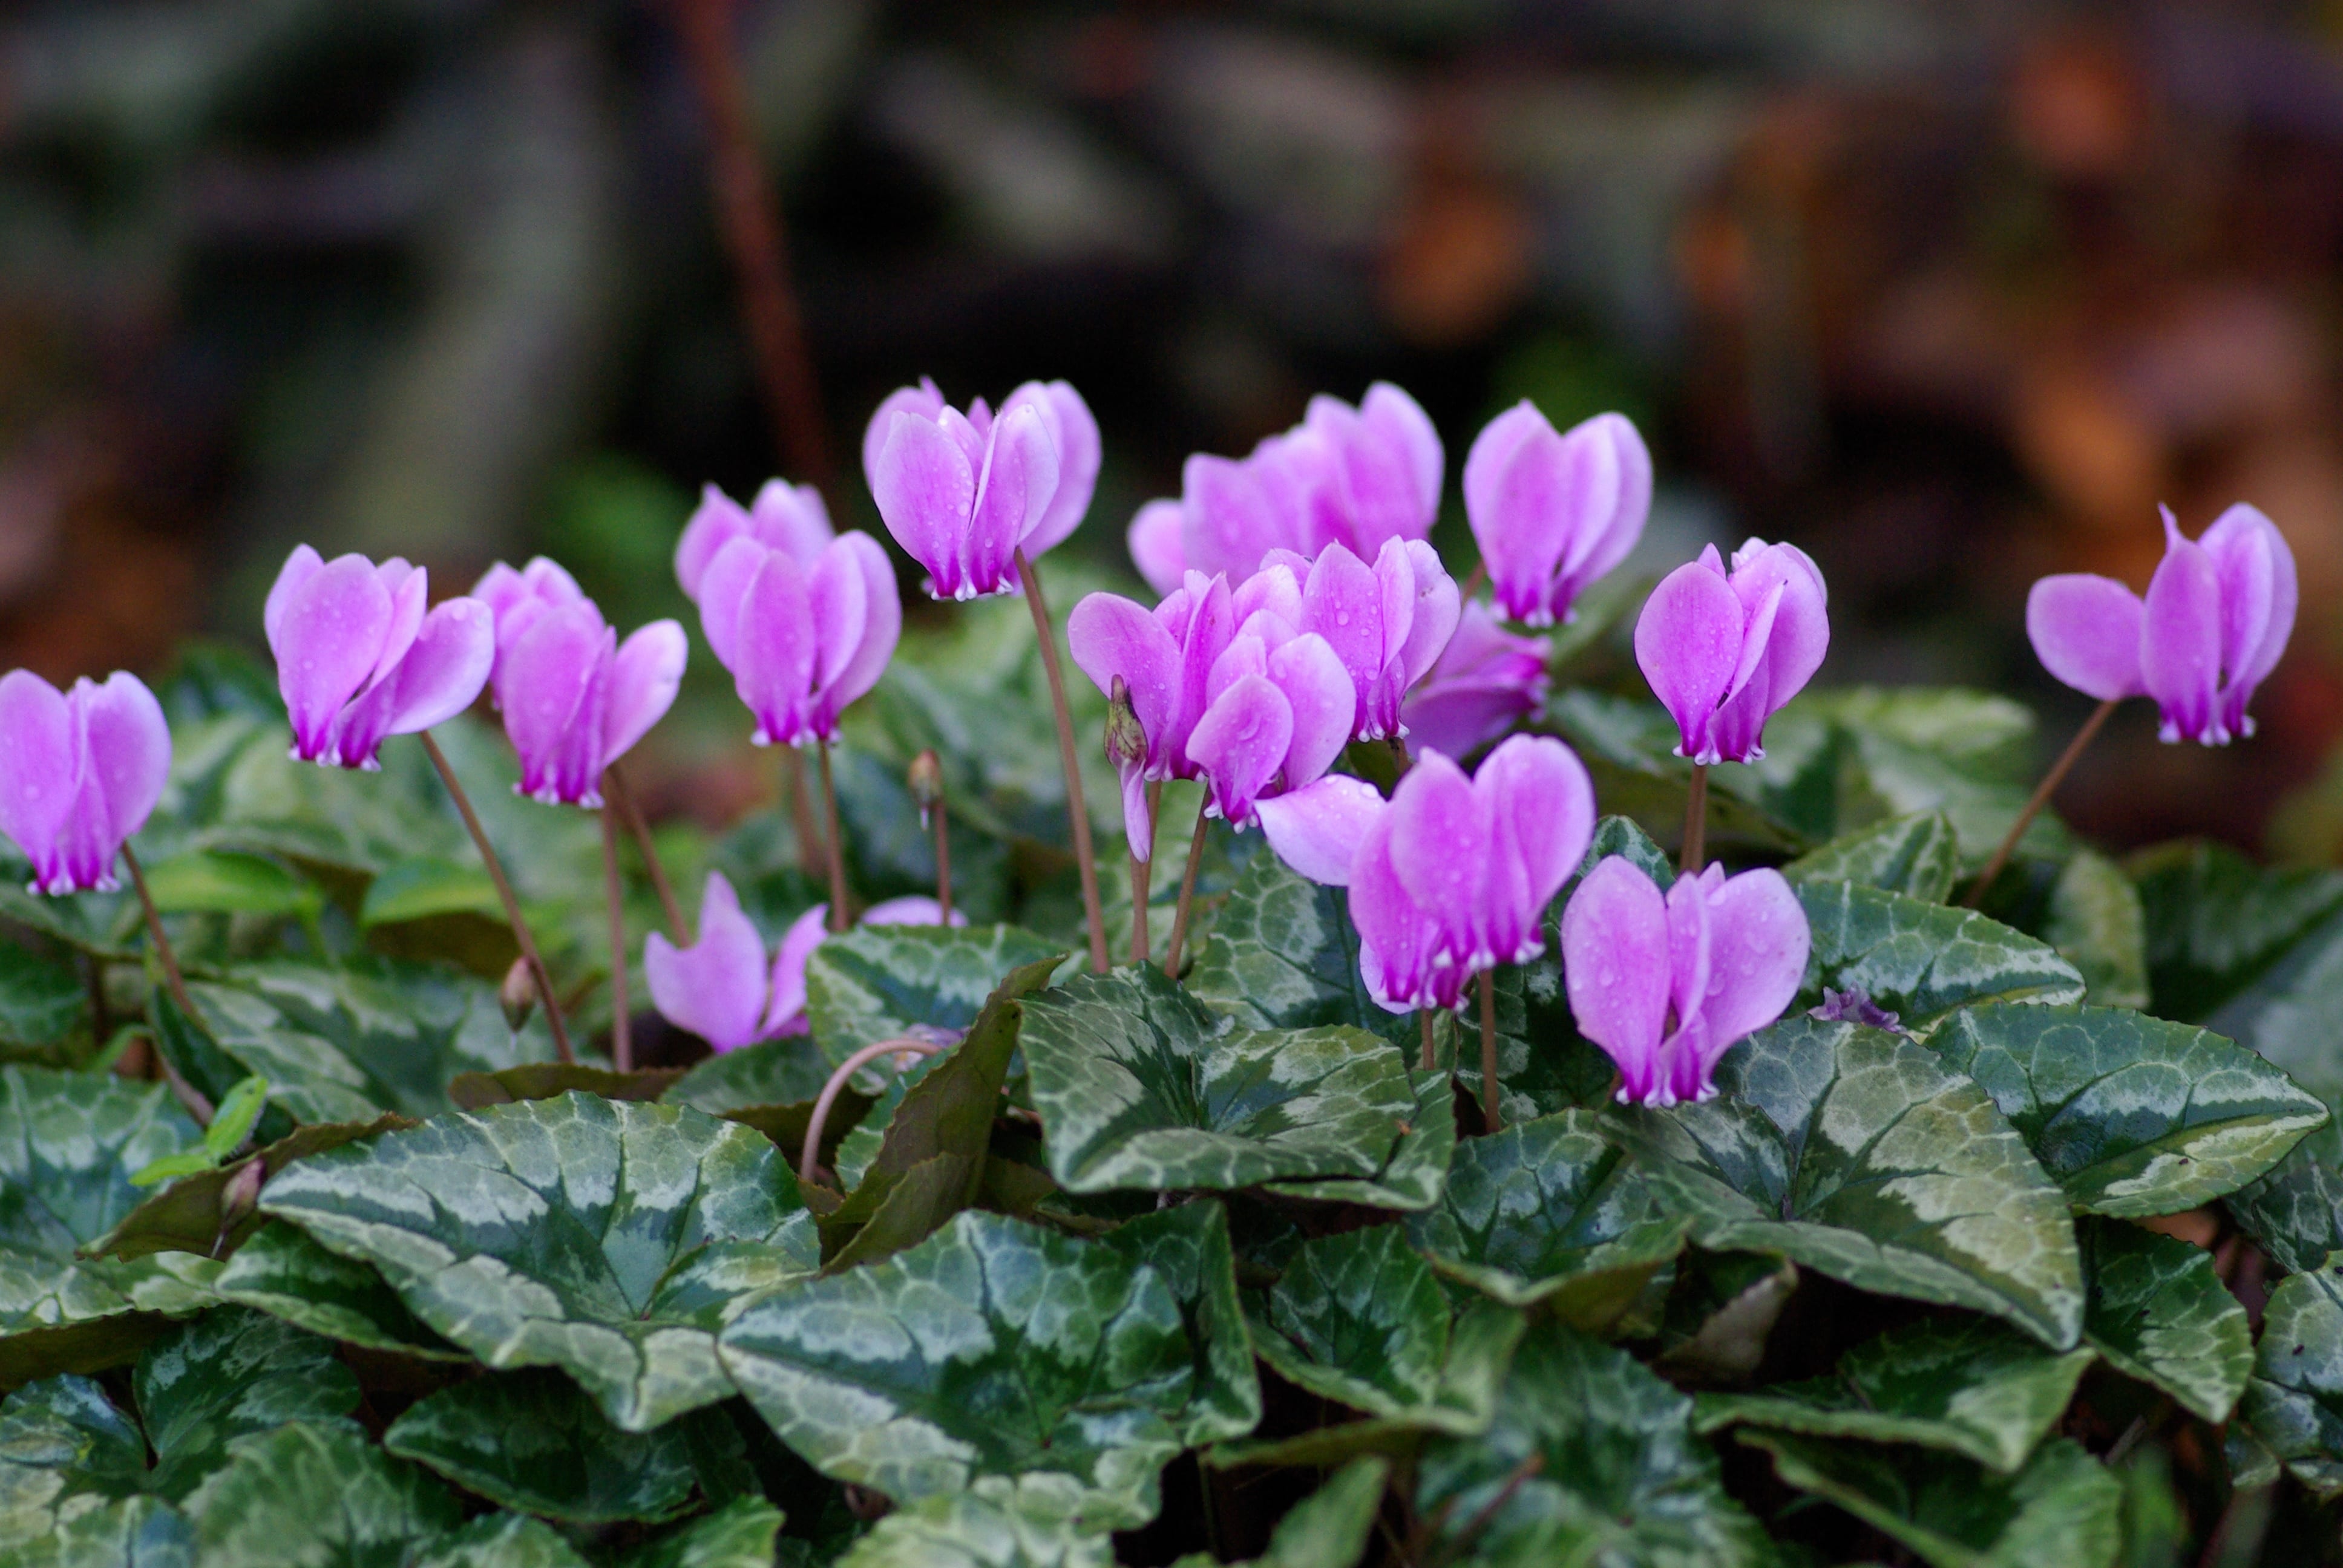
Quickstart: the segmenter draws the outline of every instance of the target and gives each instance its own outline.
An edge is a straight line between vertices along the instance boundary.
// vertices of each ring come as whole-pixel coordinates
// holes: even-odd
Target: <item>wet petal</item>
[[[361,556],[346,555],[321,566],[284,599],[276,639],[280,690],[287,703],[298,756],[306,761],[325,757],[339,713],[373,672],[392,618],[392,606],[372,564]]]
[[[759,721],[755,738],[761,743],[795,745],[803,742],[818,656],[818,636],[805,573],[781,552],[767,550],[760,568],[741,597],[734,670],[737,692]]]
[[[737,645],[744,599],[771,551],[759,541],[743,537],[727,543],[710,562],[701,579],[700,613],[704,635],[720,665],[736,672]]]
[[[2142,602],[2126,585],[2107,578],[2085,574],[2060,574],[2039,578],[2028,592],[2026,620],[2029,638],[2043,666],[2062,683],[2103,701],[2142,694],[2141,649]]]
[[[1291,709],[1291,730],[1282,769],[1285,789],[1297,788],[1318,779],[1340,756],[1350,739],[1356,701],[1352,682],[1340,659],[1323,638],[1313,634],[1298,637],[1272,650],[1267,660],[1267,677],[1283,694]]]
[[[171,737],[162,709],[151,691],[133,675],[117,670],[103,684],[87,689],[84,710],[89,777],[96,782],[105,801],[106,837],[116,846],[140,830],[159,799],[167,779],[172,753]]]
[[[898,413],[905,413],[931,423],[939,418],[948,405],[932,379],[923,377],[918,386],[899,387],[881,401],[866,425],[861,451],[866,481],[875,492],[880,457]]]
[[[848,555],[859,571],[864,583],[864,617],[860,642],[826,686],[821,703],[824,725],[873,688],[883,674],[900,641],[902,614],[900,589],[892,565],[883,548],[869,535],[857,529],[839,537],[827,550]]]
[[[427,614],[406,656],[388,678],[354,703],[344,712],[336,742],[342,766],[370,766],[384,737],[426,730],[461,713],[478,699],[497,658],[494,618],[488,606],[469,597],[444,601]]]
[[[960,593],[966,578],[960,565],[976,490],[976,473],[964,452],[935,422],[899,412],[870,471],[871,495],[890,534],[930,573],[933,592],[947,598]]]
[[[1552,737],[1515,736],[1498,746],[1481,765],[1474,778],[1474,790],[1486,800],[1489,816],[1496,829],[1498,859],[1521,868],[1524,902],[1510,913],[1514,942],[1498,944],[1499,957],[1522,961],[1516,954],[1537,942],[1546,906],[1582,862],[1591,841],[1595,819],[1594,789],[1585,768],[1567,746]]]
[[[1481,957],[1474,951],[1487,925],[1486,895],[1493,847],[1493,827],[1485,802],[1453,762],[1437,753],[1424,752],[1401,779],[1391,799],[1390,855],[1394,871],[1413,901],[1441,927],[1443,945],[1459,958]]]
[[[1045,421],[1058,458],[1059,477],[1051,502],[1024,542],[1030,558],[1037,558],[1070,536],[1081,522],[1090,508],[1101,459],[1101,443],[1096,420],[1080,395],[1067,381],[1056,380],[1045,384],[1030,383],[1011,395],[1011,405],[1024,397],[1047,414]]]
[[[700,1036],[719,1051],[733,1050],[756,1039],[768,992],[764,949],[755,927],[741,911],[729,883],[719,873],[710,873],[704,892],[695,944],[679,950],[656,931],[648,938],[642,961],[654,1006],[669,1023]]]
[[[1362,698],[1373,689],[1383,668],[1381,585],[1373,569],[1341,544],[1330,545],[1313,565],[1304,586],[1302,628],[1320,635],[1332,647]],[[1367,717],[1363,704],[1353,724],[1363,723]]]
[[[2158,703],[2163,714],[2163,739],[2188,739],[2212,743],[2227,739],[2216,705],[2222,635],[2219,580],[2212,560],[2199,545],[2175,536],[2153,578],[2142,607],[2141,682]]]
[[[970,586],[977,595],[1005,591],[1015,584],[1014,555],[1047,512],[1059,481],[1058,457],[1039,414],[1028,405],[1005,412],[996,423],[970,517],[966,548]]]
[[[673,619],[662,619],[639,628],[618,647],[611,665],[604,714],[601,755],[604,768],[622,757],[673,705],[687,662],[689,644],[682,628]]]
[[[1410,897],[1393,870],[1390,853],[1392,818],[1384,811],[1368,825],[1353,860],[1347,910],[1361,937],[1360,967],[1362,977],[1376,1004],[1393,1013],[1407,1011],[1427,999],[1430,951],[1439,934],[1433,924]]]
[[[1556,618],[1567,613],[1569,598],[1623,563],[1641,539],[1648,518],[1654,483],[1653,467],[1647,447],[1632,422],[1617,413],[1604,413],[1583,423],[1564,438],[1600,441],[1609,447],[1617,478],[1608,516],[1599,515],[1573,534],[1561,563],[1561,580],[1556,591],[1562,601],[1548,606]]]
[[[1145,504],[1133,518],[1126,535],[1127,548],[1137,572],[1159,596],[1170,594],[1181,586],[1187,566],[1184,538],[1185,513],[1179,500],[1155,499]]]
[[[1654,691],[1676,722],[1684,740],[1678,753],[1702,762],[1717,759],[1705,750],[1709,724],[1734,676],[1742,650],[1742,602],[1725,578],[1702,561],[1677,568],[1656,586],[1642,612],[1634,636],[1637,662]]]
[[[1180,701],[1181,648],[1152,613],[1127,598],[1107,593],[1092,593],[1075,605],[1067,624],[1068,648],[1073,660],[1102,694],[1111,695],[1116,677],[1126,681],[1133,713],[1147,735],[1149,760],[1158,760]]]
[[[808,1002],[806,972],[810,955],[825,939],[829,905],[816,904],[792,922],[779,945],[769,974],[770,1001],[762,1022],[762,1033],[767,1036],[800,1031]]]
[[[1256,809],[1270,847],[1295,873],[1323,886],[1347,886],[1359,846],[1371,827],[1385,814],[1386,801],[1366,780],[1344,775],[1328,775],[1302,788],[1261,801]]]
[[[32,672],[17,668],[0,678],[0,735],[8,739],[0,748],[0,829],[17,844],[43,877],[55,860],[56,834],[72,809],[77,785],[75,743],[72,717],[65,696]]]
[[[1460,588],[1443,567],[1433,548],[1420,539],[1385,548],[1403,551],[1412,569],[1413,609],[1405,634],[1390,654],[1398,669],[1398,686],[1403,692],[1414,687],[1436,663],[1453,637],[1462,618],[1463,604]]]
[[[1188,739],[1187,753],[1190,762],[1203,771],[1213,803],[1232,824],[1242,826],[1252,819],[1254,801],[1275,777],[1283,763],[1293,733],[1293,715],[1286,697],[1264,675],[1246,674],[1234,680],[1208,708]]]
[[[1703,1086],[1717,1060],[1733,1043],[1780,1019],[1802,985],[1812,940],[1808,922],[1795,894],[1779,872],[1760,869],[1726,879],[1708,901],[1709,944],[1707,1000],[1701,1010],[1706,1027],[1705,1057],[1701,1068]]]
[[[616,638],[589,602],[548,612],[506,652],[503,710],[507,732],[521,762],[520,791],[540,800],[570,804],[599,805],[602,719]]]
[[[826,550],[818,557],[807,573],[808,598],[816,639],[816,654],[812,681],[816,687],[828,687],[859,649],[864,636],[868,616],[868,581],[858,560],[847,550]]]
[[[1623,1074],[1621,1099],[1633,1103],[1649,1100],[1661,1082],[1658,1055],[1668,1007],[1671,971],[1665,901],[1652,879],[1623,857],[1604,858],[1581,882],[1565,907],[1561,922],[1562,960],[1566,992],[1581,1033],[1604,1050]]]

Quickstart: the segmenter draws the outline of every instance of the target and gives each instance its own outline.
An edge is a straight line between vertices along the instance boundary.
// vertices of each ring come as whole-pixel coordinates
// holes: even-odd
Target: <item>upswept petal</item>
[[[1677,723],[1683,739],[1677,753],[1702,763],[1719,759],[1707,739],[1710,721],[1736,669],[1742,649],[1743,614],[1740,600],[1722,574],[1697,560],[1674,569],[1654,590],[1641,614],[1634,637],[1637,661],[1653,690]]]
[[[757,744],[801,744],[806,739],[807,713],[818,659],[819,638],[805,573],[780,551],[765,550],[759,568],[740,598],[734,671],[738,693],[759,721],[751,740]]]
[[[1565,990],[1581,1033],[1604,1050],[1622,1073],[1621,1102],[1643,1102],[1660,1087],[1659,1052],[1669,1004],[1670,980],[1668,919],[1664,897],[1649,877],[1621,856],[1602,859],[1581,881],[1564,910],[1560,935]]]
[[[522,764],[517,791],[546,802],[598,807],[602,739],[610,667],[615,656],[615,636],[590,602],[548,611],[505,652],[504,713],[507,733]]]
[[[2234,735],[2251,735],[2254,726],[2246,709],[2257,687],[2275,668],[2290,638],[2298,603],[2298,575],[2292,552],[2276,526],[2256,508],[2243,504],[2230,508],[2198,541],[2213,558],[2222,583],[2224,604],[2224,726]],[[2267,607],[2258,616],[2232,607],[2238,601]]]
[[[1709,903],[1722,880],[1722,867],[1714,863],[1706,871],[1680,875],[1665,894],[1669,938],[1670,996],[1680,1031],[1700,1017],[1707,998],[1713,970],[1714,950]]]
[[[427,574],[423,568],[412,567],[401,558],[392,558],[376,568],[391,606],[391,618],[367,684],[369,688],[383,681],[405,657],[420,629],[427,601]]]
[[[702,593],[699,604],[703,633],[719,663],[729,670],[736,668],[739,636],[745,597],[761,571],[769,550],[757,540],[742,538],[728,542],[711,561],[701,581]]]
[[[1240,626],[1263,612],[1295,628],[1306,625],[1304,585],[1312,573],[1312,563],[1281,547],[1264,553],[1258,567],[1248,576],[1232,585],[1228,594],[1232,622]]]
[[[8,740],[0,749],[0,830],[15,842],[43,876],[55,855],[55,838],[73,808],[78,779],[74,718],[66,698],[37,675],[17,668],[0,678],[0,731]]]
[[[812,485],[791,485],[779,477],[769,479],[760,487],[748,513],[756,537],[803,564],[819,555],[837,535],[820,492]]]
[[[866,425],[861,449],[866,482],[876,491],[880,455],[892,429],[894,416],[903,412],[931,424],[940,418],[948,404],[931,378],[923,376],[918,386],[899,387],[881,401]]]
[[[810,956],[825,938],[829,906],[825,901],[810,908],[790,924],[777,949],[769,976],[770,1000],[762,1021],[761,1031],[766,1037],[806,1032],[809,1026],[806,1014],[808,1003],[807,970]]]
[[[1404,634],[1392,655],[1398,669],[1398,686],[1403,693],[1413,688],[1435,665],[1454,635],[1461,619],[1463,604],[1460,589],[1430,545],[1421,540],[1409,540],[1385,549],[1398,548],[1412,569],[1413,608]]]
[[[1327,775],[1305,786],[1260,801],[1256,809],[1269,846],[1292,870],[1312,881],[1327,886],[1348,886],[1359,849],[1369,829],[1383,816],[1388,805],[1373,786],[1363,779],[1344,775]]]
[[[1186,627],[1181,636],[1178,706],[1170,722],[1161,754],[1172,777],[1193,777],[1196,769],[1188,760],[1187,747],[1195,725],[1209,704],[1211,674],[1233,636],[1231,590],[1224,576],[1203,580],[1191,574]],[[1151,757],[1156,754],[1151,735]]]
[[[1384,810],[1369,822],[1353,859],[1347,910],[1361,937],[1360,969],[1372,998],[1387,1011],[1401,1013],[1432,1000],[1430,950],[1439,933],[1423,911],[1414,904],[1393,869],[1390,852],[1393,826],[1392,813]]]
[[[1350,739],[1356,703],[1352,681],[1332,647],[1320,636],[1305,633],[1271,650],[1267,662],[1268,678],[1285,696],[1291,709],[1291,732],[1282,769],[1284,788],[1292,789],[1318,779],[1340,756]]]
[[[955,927],[967,926],[968,918],[964,910],[955,909],[949,922],[944,919],[940,904],[934,898],[915,894],[900,896],[870,906],[860,917],[858,923],[864,926],[908,925],[912,926],[940,926],[948,923]]]
[[[264,630],[273,656],[282,658],[280,628],[291,598],[325,565],[317,549],[305,543],[297,546],[287,557],[269,591],[264,608]]]
[[[1491,819],[1509,846],[1501,851],[1502,859],[1520,865],[1526,874],[1528,902],[1522,926],[1529,942],[1536,941],[1544,909],[1583,860],[1593,837],[1596,804],[1590,775],[1568,745],[1548,736],[1515,736],[1498,745],[1482,763],[1474,777],[1474,790],[1486,798]]]
[[[1412,742],[1460,759],[1503,732],[1514,719],[1537,709],[1544,701],[1546,641],[1505,632],[1484,605],[1475,600],[1463,606],[1453,637],[1423,681],[1413,688],[1403,704],[1402,716]]]
[[[286,701],[295,738],[295,755],[302,760],[326,760],[339,712],[370,678],[392,620],[392,604],[371,562],[354,553],[323,564],[287,597],[281,608],[276,639],[280,690]]]
[[[720,873],[709,873],[699,912],[697,942],[679,950],[657,931],[648,936],[643,960],[645,976],[655,1007],[666,1020],[704,1039],[719,1052],[734,1049],[757,1039],[769,990],[763,946],[756,928],[741,911],[732,888]]]
[[[1094,592],[1077,603],[1067,620],[1068,648],[1074,662],[1102,694],[1111,694],[1118,676],[1127,684],[1132,711],[1146,735],[1150,765],[1156,763],[1180,705],[1181,648],[1170,631],[1148,610],[1121,596]]]
[[[1567,504],[1565,448],[1544,414],[1526,398],[1491,419],[1475,438],[1463,468],[1462,485],[1468,523],[1488,572],[1495,600],[1512,618],[1528,620],[1544,615],[1548,582],[1563,554],[1574,513]]]
[[[2026,620],[2029,639],[2043,666],[2062,684],[2104,701],[2145,694],[2141,667],[2143,607],[2139,597],[2125,585],[2108,578],[2087,574],[2058,574],[2039,578],[2028,592]]]
[[[495,619],[488,606],[469,597],[447,600],[428,612],[407,654],[390,676],[352,703],[342,714],[334,746],[343,767],[374,767],[380,741],[390,735],[413,733],[435,727],[469,708],[486,685],[496,659]]]
[[[1376,548],[1386,537],[1423,538],[1429,531],[1437,508],[1445,455],[1434,425],[1414,399],[1395,385],[1379,381],[1369,386],[1357,414],[1358,437],[1364,451],[1372,455],[1381,505],[1363,502],[1361,545]],[[1354,458],[1353,473],[1360,471]]]
[[[1098,426],[1086,403],[1071,385],[1062,379],[1045,383],[1028,383],[1012,393],[1001,410],[1005,417],[1011,406],[1025,398],[1041,413],[1058,459],[1059,476],[1053,495],[1041,518],[1023,541],[1030,557],[1037,557],[1068,538],[1083,520],[1091,501],[1101,458],[1101,444]]]
[[[1804,552],[1786,545],[1775,545],[1766,551],[1763,569],[1770,576],[1778,574],[1781,588],[1766,634],[1765,656],[1772,711],[1776,711],[1798,694],[1820,667],[1827,654],[1829,639],[1826,593],[1819,571]]]
[[[1287,698],[1264,675],[1244,674],[1236,678],[1211,703],[1188,739],[1187,751],[1190,761],[1205,774],[1212,806],[1232,825],[1241,828],[1252,819],[1254,800],[1269,787],[1282,765],[1293,734],[1293,714]]]
[[[977,488],[977,472],[961,448],[936,422],[907,413],[897,413],[870,474],[872,498],[891,537],[930,572],[930,592],[936,597],[962,597],[967,578],[960,565]]]
[[[139,831],[156,806],[167,780],[172,753],[171,737],[161,706],[146,686],[128,672],[115,671],[103,685],[76,682],[83,701],[88,777],[97,784],[105,801],[106,835],[116,845]]]
[[[1005,591],[1015,585],[1014,555],[1047,514],[1059,482],[1059,457],[1039,414],[1028,404],[1007,411],[995,422],[983,473],[978,486],[968,526],[966,553],[971,592],[979,594]]]
[[[1494,849],[1489,806],[1453,761],[1435,752],[1423,752],[1399,782],[1391,799],[1390,855],[1393,870],[1412,900],[1440,926],[1440,953],[1471,968],[1484,967],[1496,955],[1479,950],[1486,924],[1483,913]]]
[[[864,582],[864,615],[860,640],[825,687],[817,720],[830,739],[838,714],[873,688],[884,673],[900,641],[902,615],[900,589],[892,564],[882,547],[867,534],[856,529],[838,537],[825,550],[849,555]]]
[[[1302,543],[1291,515],[1273,505],[1267,491],[1258,449],[1254,457],[1242,461],[1204,454],[1191,455],[1183,467],[1184,541],[1189,567],[1242,577],[1252,574],[1267,548]]]
[[[660,619],[637,629],[618,648],[609,672],[601,739],[601,761],[605,769],[623,756],[667,713],[676,699],[688,659],[689,643],[683,629],[674,619]]]
[[[1174,499],[1154,499],[1141,507],[1129,526],[1125,541],[1134,567],[1151,589],[1161,597],[1179,588],[1188,567],[1185,536],[1186,514],[1181,502]]]
[[[1809,924],[1792,888],[1777,871],[1762,868],[1728,878],[1707,898],[1710,942],[1708,992],[1702,1012],[1707,1033],[1700,1073],[1704,1086],[1718,1060],[1735,1042],[1780,1019],[1803,983],[1811,941]]]
[[[709,563],[729,542],[754,532],[749,512],[711,482],[704,484],[699,502],[678,541],[673,558],[675,575],[687,598],[695,603],[699,600],[700,584]],[[476,598],[490,598],[490,580],[485,577],[474,590]],[[491,572],[511,572],[500,563]]]
[[[2162,739],[2190,739],[2215,745],[2227,739],[2217,702],[2222,633],[2222,608],[2218,577],[2211,558],[2200,546],[2174,535],[2152,579],[2142,608],[2141,682],[2163,710]]]
[[[807,571],[808,601],[817,641],[811,685],[818,689],[828,687],[844,668],[862,643],[868,618],[868,581],[859,561],[846,550],[821,551]]]
[[[1312,567],[1302,591],[1302,617],[1299,627],[1324,638],[1348,673],[1360,701],[1353,726],[1366,725],[1365,696],[1373,689],[1383,666],[1382,591],[1375,571],[1340,543],[1329,545]]]
[[[1611,509],[1598,526],[1581,530],[1573,537],[1562,561],[1563,577],[1557,591],[1564,603],[1548,606],[1557,617],[1568,614],[1567,599],[1624,562],[1640,541],[1648,519],[1654,487],[1654,467],[1648,450],[1634,423],[1617,413],[1604,413],[1576,427],[1566,440],[1584,432],[1609,446],[1617,479]]]

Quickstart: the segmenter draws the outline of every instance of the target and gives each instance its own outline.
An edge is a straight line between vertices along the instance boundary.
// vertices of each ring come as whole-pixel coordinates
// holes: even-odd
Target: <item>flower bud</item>
[[[1112,677],[1110,709],[1105,731],[1106,757],[1121,770],[1143,766],[1147,752],[1147,735],[1132,707],[1129,687],[1122,676]]]
[[[919,811],[921,826],[924,829],[930,824],[932,811],[944,800],[945,784],[940,759],[936,750],[924,749],[912,759],[907,773],[908,789]]]
[[[499,1002],[509,1027],[516,1034],[525,1026],[538,1000],[534,976],[525,958],[516,958],[500,984],[498,993]]]
[[[254,1211],[267,1173],[266,1161],[258,1157],[250,1158],[230,1176],[222,1191],[220,1232],[224,1235],[239,1224]]]

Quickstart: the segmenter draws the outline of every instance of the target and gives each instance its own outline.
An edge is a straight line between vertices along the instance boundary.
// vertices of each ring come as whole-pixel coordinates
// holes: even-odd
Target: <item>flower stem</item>
[[[840,831],[829,743],[823,740],[820,744],[820,770],[824,799],[830,850],[829,863],[830,891],[830,929],[834,933],[842,933],[849,928],[850,917],[842,835]]]
[[[1014,557],[1035,626],[1052,699],[1065,779],[1070,822],[1081,884],[1094,973],[1106,973],[1110,966],[1094,851],[1061,664],[1050,616],[1038,574],[1021,546]]]
[[[1145,859],[1140,859],[1134,848],[1129,859],[1132,910],[1131,963],[1141,966],[1148,960],[1151,946],[1149,936],[1149,909],[1153,853],[1153,829],[1160,814],[1161,780],[1148,783],[1146,794],[1150,856]]]
[[[599,811],[611,954],[610,980],[612,1017],[611,1056],[614,1067],[622,1073],[633,1070],[626,934],[618,851],[618,826],[612,808],[607,805]]]
[[[1705,853],[1705,826],[1707,787],[1707,765],[1696,763],[1692,766],[1684,829],[1680,857],[1680,869],[1685,873],[1695,873],[1702,869]]]
[[[812,808],[800,756],[793,748],[779,748],[779,769],[785,803],[790,816],[792,829],[797,839],[799,869],[809,878],[821,878],[828,861],[828,851]]]
[[[837,1097],[856,1072],[873,1060],[900,1053],[914,1053],[924,1057],[936,1055],[945,1048],[939,1044],[908,1037],[882,1040],[859,1049],[835,1069],[818,1095],[809,1120],[799,1168],[799,1180],[805,1185],[816,1181],[817,1161],[827,1117]]]
[[[162,968],[171,996],[191,1026],[199,1024],[199,1017],[186,990],[176,955],[166,935],[137,857],[126,840],[120,850],[142,907],[150,940]],[[171,1091],[199,1125],[208,1127],[215,1111],[210,1101],[179,1074],[162,1050],[159,1039],[153,1042],[151,1052]]]
[[[2107,699],[2099,705],[2044,777],[1989,860],[1960,901],[1963,907],[1974,908],[2015,853],[2024,833],[2118,704],[2117,699]]]
[[[615,802],[638,845],[663,912],[670,939],[678,947],[690,946],[690,938],[673,890],[646,822],[618,763],[613,761],[606,770],[604,784],[605,797]]]
[[[1478,977],[1481,1020],[1481,1044],[1484,1132],[1493,1134],[1503,1130],[1500,1106],[1493,971],[1483,970]]]
[[[1460,588],[1460,602],[1470,602],[1487,580],[1487,568],[1485,561],[1477,561]]]
[[[940,799],[933,807],[933,822],[937,871],[937,900],[940,907],[941,923],[949,927],[952,911],[951,894],[951,877],[946,814],[949,808]]]
[[[1434,1070],[1436,1067],[1433,1024],[1431,1010],[1420,1007],[1417,1010],[1421,1037],[1420,1065],[1421,1070]]]
[[[1182,953],[1190,920],[1195,884],[1210,819],[1200,802],[1195,827],[1185,866],[1164,968],[1166,976],[1177,980],[1180,971]]]
[[[573,1065],[576,1060],[548,972],[499,860],[467,795],[436,740],[427,729],[417,736],[460,814],[498,894],[520,953],[534,979],[560,1061]]]

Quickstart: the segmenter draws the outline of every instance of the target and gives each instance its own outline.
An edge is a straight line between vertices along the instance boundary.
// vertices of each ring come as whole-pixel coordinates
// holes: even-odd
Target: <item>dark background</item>
[[[1803,544],[1828,574],[1835,639],[1823,679],[1969,682],[2038,703],[2046,756],[2088,707],[2042,677],[2022,638],[2025,586],[2047,569],[2098,569],[2145,586],[2167,501],[2194,534],[2233,499],[2261,505],[2290,538],[2304,583],[2294,649],[2259,699],[2260,738],[2221,753],[2156,746],[2147,706],[2132,704],[2060,798],[2072,820],[2116,845],[2197,830],[2297,859],[2342,859],[2343,460],[2336,409],[2343,222],[2343,5],[2277,4],[2065,5],[1988,0],[1326,0],[1104,7],[753,0],[734,19],[759,146],[780,206],[827,426],[839,521],[876,527],[855,463],[862,419],[890,387],[930,372],[956,401],[1050,375],[1075,380],[1104,427],[1107,472],[1074,552],[1119,564],[1127,518],[1196,448],[1233,453],[1298,417],[1308,395],[1397,380],[1433,414],[1455,471],[1483,419],[1527,395],[1561,423],[1619,407],[1644,426],[1662,471],[1652,546],[1664,560],[1753,533]],[[494,558],[558,554],[622,627],[679,609],[667,553],[704,479],[746,496],[779,459],[708,189],[708,138],[673,0],[58,0],[0,13],[0,660],[52,677],[160,667],[190,634],[256,639],[259,595],[293,542],[421,559],[452,592]],[[765,789],[732,714],[694,722],[686,708],[646,765],[656,804],[721,823]],[[1471,547],[1453,514],[1440,538],[1461,572]]]

